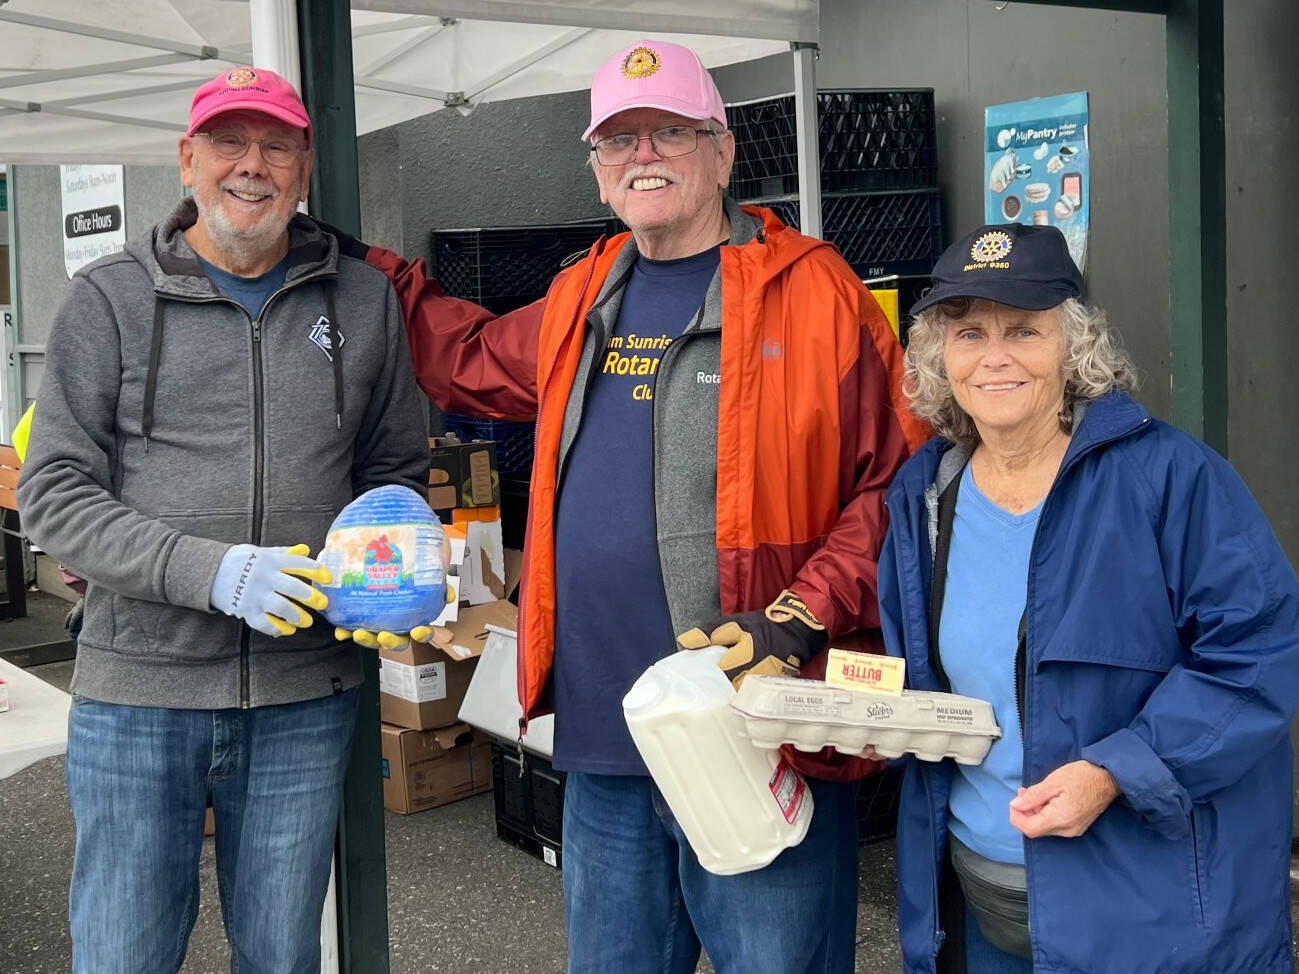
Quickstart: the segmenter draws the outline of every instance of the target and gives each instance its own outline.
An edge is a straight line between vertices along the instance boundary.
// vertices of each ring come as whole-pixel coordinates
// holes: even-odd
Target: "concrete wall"
[[[1299,363],[1299,330],[1295,326],[1294,282],[1298,257],[1299,197],[1288,184],[1299,157],[1299,78],[1293,68],[1293,39],[1299,35],[1299,5],[1290,0],[1232,0],[1225,30],[1228,209],[1227,243],[1230,412],[1229,421],[1229,456],[1257,497],[1294,562],[1299,562],[1299,479],[1296,475],[1296,452],[1299,406],[1295,363]]]

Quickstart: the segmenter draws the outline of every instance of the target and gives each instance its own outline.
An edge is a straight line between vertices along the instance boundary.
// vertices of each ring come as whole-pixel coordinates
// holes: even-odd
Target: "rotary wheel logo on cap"
[[[658,53],[647,47],[642,46],[634,49],[627,55],[622,64],[622,74],[629,79],[641,79],[649,77],[656,73],[660,68],[662,63]]]
[[[229,72],[226,77],[226,83],[229,88],[242,88],[256,83],[257,79],[257,75],[255,71],[248,67],[240,67]]]
[[[987,264],[1004,260],[1011,250],[1013,245],[1011,237],[1003,231],[991,231],[981,236],[976,240],[971,249],[971,258],[980,263]]]

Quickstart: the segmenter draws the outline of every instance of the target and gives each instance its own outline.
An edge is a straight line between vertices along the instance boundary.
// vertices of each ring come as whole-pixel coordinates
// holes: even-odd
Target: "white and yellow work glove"
[[[314,620],[304,607],[321,610],[328,606],[328,597],[301,579],[327,584],[333,580],[329,570],[309,556],[309,548],[304,544],[289,547],[261,547],[241,543],[230,548],[219,565],[210,596],[210,603],[214,609],[244,620],[250,627],[271,637],[291,635],[299,629],[311,626]]]
[[[826,630],[801,599],[786,589],[766,609],[721,617],[704,626],[691,629],[678,636],[677,641],[684,649],[697,650],[712,645],[730,648],[718,665],[737,688],[748,675],[798,676],[801,665],[810,660],[828,642]]]
[[[385,631],[373,632],[361,629],[351,630],[339,627],[335,627],[335,638],[341,641],[351,640],[364,647],[377,650],[381,648],[394,651],[403,651],[413,642],[432,642],[435,628],[431,622],[424,625],[415,627],[408,633],[396,633]],[[454,589],[455,578],[449,575],[446,580],[446,598],[448,605],[458,599],[458,592]]]

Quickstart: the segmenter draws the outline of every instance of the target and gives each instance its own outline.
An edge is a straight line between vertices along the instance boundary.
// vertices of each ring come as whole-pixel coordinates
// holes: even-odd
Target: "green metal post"
[[[1223,0],[1170,0],[1167,16],[1167,77],[1169,168],[1170,297],[1172,413],[1174,424],[1198,436],[1225,456],[1228,451],[1228,390],[1226,310],[1226,180],[1225,165]]]
[[[364,652],[365,681],[362,687],[350,762],[345,782],[337,849],[340,955],[341,969],[350,974],[386,974],[389,970],[385,849],[381,771],[378,660],[374,653]],[[360,235],[359,189],[349,0],[296,0],[303,94],[313,125],[317,150],[310,204],[312,214],[350,233]]]
[[[1154,14],[1164,14],[1172,0],[1013,0],[1013,2],[1090,9],[1110,10],[1124,12]],[[1000,4],[1004,0],[988,0]]]

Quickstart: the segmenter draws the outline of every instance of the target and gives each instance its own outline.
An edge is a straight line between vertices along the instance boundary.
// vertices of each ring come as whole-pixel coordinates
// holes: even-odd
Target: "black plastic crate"
[[[933,88],[897,90],[855,89],[826,90],[817,92],[818,129],[822,190],[827,191],[867,191],[927,188],[938,185]],[[798,168],[794,94],[727,105],[728,124],[736,139],[736,158],[730,185],[731,196],[743,200],[798,192]]]
[[[896,832],[896,824],[903,773],[901,769],[887,769],[859,781],[856,799],[860,842],[871,843],[893,838]]]
[[[477,302],[496,314],[502,314],[524,306],[544,296],[552,280],[568,259],[586,251],[602,236],[609,236],[621,231],[621,225],[613,218],[545,226],[436,230],[430,233],[430,271],[449,295]]]
[[[562,815],[565,774],[557,771],[543,758],[526,752],[521,756],[517,749],[499,742],[492,742],[493,791],[495,803],[497,835],[557,868],[562,867]]]
[[[535,423],[485,419],[449,414],[444,416],[445,431],[455,433],[462,441],[491,440],[496,443],[497,468],[502,478],[530,478],[535,446]]]
[[[865,279],[890,275],[928,275],[943,249],[940,197],[937,189],[896,193],[853,193],[826,195],[822,198],[823,237],[836,245],[852,268]],[[783,222],[796,228],[800,226],[799,199],[796,195],[753,201],[757,205],[771,208]]]
[[[502,538],[505,547],[522,551],[524,547],[530,491],[529,481],[524,479],[508,478],[503,476],[501,480],[501,504]]]

